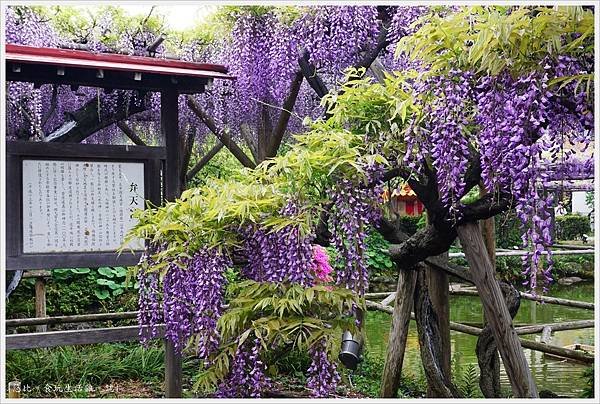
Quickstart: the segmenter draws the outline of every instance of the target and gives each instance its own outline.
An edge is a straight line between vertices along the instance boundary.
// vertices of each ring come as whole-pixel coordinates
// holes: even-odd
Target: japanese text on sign
[[[135,209],[144,208],[144,163],[67,161],[53,160],[23,160],[23,253],[84,252],[114,252],[120,247],[128,230],[132,228],[136,221],[130,215]],[[135,249],[141,249],[142,244],[138,240],[128,246]]]

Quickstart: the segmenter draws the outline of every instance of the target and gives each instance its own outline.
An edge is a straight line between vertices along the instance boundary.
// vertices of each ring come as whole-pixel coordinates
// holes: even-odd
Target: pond
[[[525,353],[539,390],[548,389],[559,395],[577,397],[586,385],[582,374],[587,365],[548,358],[540,352],[526,349]],[[540,305],[532,301],[522,300],[520,308],[515,320],[515,325],[538,324],[594,318],[594,311],[547,304]],[[370,311],[366,318],[368,352],[385,357],[387,341],[389,335],[391,316],[386,313]],[[469,364],[474,364],[478,370],[475,349],[477,337],[457,332],[451,330],[451,337],[453,368],[465,369]],[[468,296],[450,296],[450,319],[455,322],[481,323],[483,319],[481,304],[478,297]],[[417,376],[423,374],[420,358],[416,324],[411,320],[403,368],[403,372]],[[557,285],[551,288],[547,295],[561,298],[591,302],[594,301],[594,283],[580,283],[575,285],[565,286]],[[560,331],[553,333],[551,344],[561,346],[577,343],[594,345],[594,328],[589,329]],[[503,390],[510,389],[510,384],[502,368],[501,381]],[[539,341],[540,334],[532,334],[524,337]]]

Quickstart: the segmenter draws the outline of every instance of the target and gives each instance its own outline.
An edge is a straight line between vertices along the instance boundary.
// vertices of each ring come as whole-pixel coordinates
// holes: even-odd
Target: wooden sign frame
[[[122,146],[87,144],[8,141],[6,145],[6,232],[7,248],[6,269],[11,270],[114,266],[128,266],[137,264],[141,255],[141,251],[124,251],[120,254],[108,252],[23,253],[23,159],[74,161],[140,163],[144,163],[144,198],[160,206],[164,192],[162,178],[166,155],[165,147],[129,146]]]

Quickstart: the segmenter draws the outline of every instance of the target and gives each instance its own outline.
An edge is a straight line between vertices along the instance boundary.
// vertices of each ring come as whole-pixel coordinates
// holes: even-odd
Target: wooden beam
[[[195,115],[199,117],[205,124],[240,162],[244,166],[248,168],[254,169],[256,166],[231,137],[224,131],[218,129],[214,121],[200,106],[193,97],[189,96],[187,98],[187,104]]]
[[[35,285],[35,313],[37,318],[42,318],[42,319],[46,317],[46,281],[44,276],[40,276],[36,278]],[[44,324],[39,324],[41,325],[36,326],[36,332],[46,332],[48,327]]]
[[[223,142],[218,141],[218,143],[214,146],[194,165],[189,171],[186,175],[186,180],[189,181],[194,178],[197,173],[221,150],[224,146]]]
[[[541,343],[524,339],[520,339],[522,347],[525,348],[579,361],[585,363],[594,363],[594,356],[582,351],[572,350],[556,346]],[[450,326],[451,330],[477,336],[481,335],[480,334],[483,329],[454,322],[450,322]],[[384,306],[378,303],[367,300],[366,305],[368,310],[376,310],[392,314],[394,309],[389,306]],[[414,319],[414,313],[411,313],[411,319]]]
[[[397,397],[404,357],[411,313],[413,305],[413,297],[417,278],[417,274],[415,270],[407,270],[401,269],[399,273],[394,308],[390,308],[392,316],[392,324],[390,334],[388,340],[387,350],[381,385],[380,397],[389,398]]]
[[[59,346],[74,345],[80,345],[113,342],[135,340],[139,339],[139,328],[136,324],[135,326],[130,326],[77,330],[58,331],[39,333],[15,334],[6,335],[6,350],[40,348],[47,348]],[[164,327],[160,326],[157,338],[162,338],[164,335]]]
[[[146,143],[134,132],[132,128],[123,121],[118,121],[116,124],[131,141],[135,144],[141,146],[146,146]]]
[[[301,70],[298,70],[294,76],[291,83],[289,92],[282,106],[282,110],[276,125],[270,137],[270,140],[266,155],[267,158],[275,157],[283,139],[284,134],[287,128],[290,117],[294,108],[301,84],[303,80],[303,75]]]
[[[127,311],[129,312],[111,313],[85,314],[81,315],[57,316],[53,317],[37,318],[13,319],[8,319],[5,321],[6,327],[11,327],[34,326],[42,324],[50,325],[68,323],[91,322],[96,322],[116,320],[133,319],[137,317],[138,311]]]

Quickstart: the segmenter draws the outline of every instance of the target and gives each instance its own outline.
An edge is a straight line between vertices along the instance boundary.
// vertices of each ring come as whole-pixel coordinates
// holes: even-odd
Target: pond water
[[[556,394],[577,397],[586,385],[582,374],[587,365],[548,358],[540,352],[526,349],[525,353],[539,390],[549,389]],[[522,300],[520,308],[515,320],[515,325],[538,324],[594,318],[594,311],[547,304],[540,305],[532,301]],[[366,317],[367,348],[371,354],[385,356],[391,321],[391,315],[381,312],[369,311]],[[483,319],[481,304],[477,296],[450,296],[450,320],[456,322],[481,323]],[[478,370],[475,349],[477,337],[457,332],[451,331],[453,367],[463,369],[470,364],[474,364]],[[420,359],[418,339],[415,322],[411,321],[402,373],[422,376],[423,370]],[[561,298],[591,302],[594,301],[594,283],[580,283],[569,286],[553,286],[547,295]],[[560,331],[552,333],[551,344],[561,346],[577,343],[594,345],[594,328],[589,329]],[[510,390],[510,384],[503,369],[501,369],[501,381],[503,390]],[[538,341],[541,333],[523,336]]]

